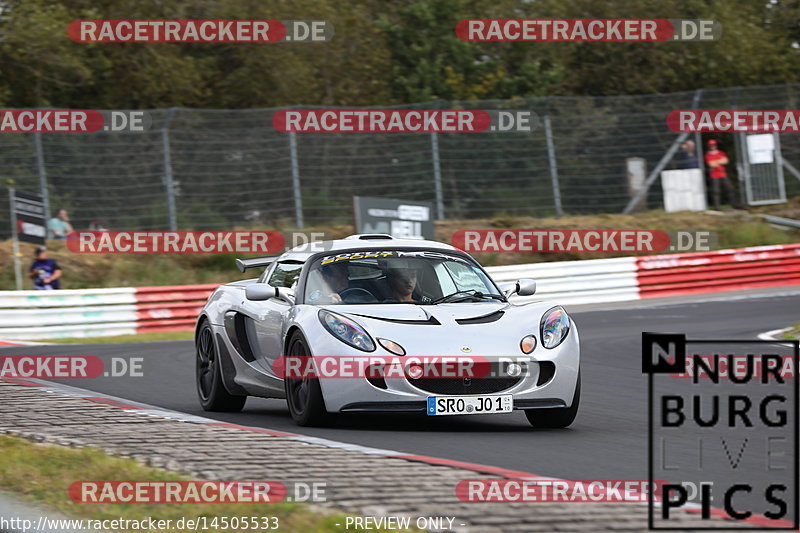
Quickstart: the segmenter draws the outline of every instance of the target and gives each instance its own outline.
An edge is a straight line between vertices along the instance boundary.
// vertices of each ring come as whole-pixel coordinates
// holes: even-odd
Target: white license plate
[[[485,396],[429,396],[427,399],[427,414],[432,416],[435,415],[460,415],[479,414],[502,413],[511,412],[513,409],[513,404],[512,395],[487,395]]]

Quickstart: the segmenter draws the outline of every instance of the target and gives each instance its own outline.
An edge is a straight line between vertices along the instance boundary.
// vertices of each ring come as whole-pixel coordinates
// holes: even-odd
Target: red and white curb
[[[380,456],[433,465],[443,466],[516,480],[569,481],[561,479],[486,465],[370,447],[322,438],[270,429],[229,423],[150,405],[58,383],[54,383],[39,379],[4,378],[0,380],[22,386],[37,387],[48,393],[59,394],[142,414],[159,418],[260,433],[296,441],[375,456]],[[771,520],[764,516],[754,514],[747,519],[740,522],[772,528],[791,528],[794,524],[789,521],[782,521]],[[685,504],[681,509],[691,513],[700,513],[702,509],[699,504]],[[728,515],[723,509],[711,508],[710,512],[715,518],[728,519]],[[654,502],[655,508],[660,508],[660,502]],[[649,505],[646,501],[638,505]]]
[[[53,343],[32,342],[28,341],[10,340],[6,340],[0,339],[0,347],[5,346],[27,346],[46,345],[50,345]]]

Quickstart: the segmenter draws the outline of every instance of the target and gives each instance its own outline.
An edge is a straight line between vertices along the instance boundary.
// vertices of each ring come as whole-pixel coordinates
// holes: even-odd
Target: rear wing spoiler
[[[274,257],[258,257],[256,258],[251,258],[245,259],[239,258],[235,259],[235,263],[240,272],[244,273],[248,269],[264,267],[268,266],[274,261]]]

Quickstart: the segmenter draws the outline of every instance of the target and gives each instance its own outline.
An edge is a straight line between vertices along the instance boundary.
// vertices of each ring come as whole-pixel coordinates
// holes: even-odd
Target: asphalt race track
[[[183,341],[131,344],[10,347],[0,350],[0,355],[40,354],[142,357],[145,377],[60,380],[67,384],[157,406],[239,424],[265,427],[367,446],[489,465],[567,479],[647,479],[647,381],[641,370],[641,331],[684,332],[690,338],[756,339],[758,334],[800,321],[800,290],[794,287],[753,293],[704,295],[673,301],[629,302],[597,308],[576,308],[570,312],[580,328],[582,349],[583,400],[576,423],[568,430],[538,430],[531,428],[521,411],[499,416],[429,417],[405,415],[347,415],[333,428],[298,428],[290,419],[283,400],[249,399],[242,414],[206,413],[199,407],[195,391],[193,342]]]

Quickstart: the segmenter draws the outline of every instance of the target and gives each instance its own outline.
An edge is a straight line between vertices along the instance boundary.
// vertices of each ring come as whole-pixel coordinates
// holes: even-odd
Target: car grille
[[[514,378],[428,378],[409,380],[412,385],[427,392],[432,392],[438,394],[456,395],[467,394],[487,394],[495,392],[501,392],[510,388],[519,383],[522,378],[518,377]]]
[[[523,362],[523,371],[521,375],[512,377],[507,375],[507,362],[499,363],[495,362],[490,364],[490,371],[487,376],[478,378],[439,378],[433,377],[407,380],[414,386],[427,392],[446,395],[462,395],[496,393],[510,389],[519,383],[526,375],[528,368]]]
[[[423,378],[415,380],[408,380],[412,385],[427,392],[446,395],[462,395],[495,393],[510,389],[521,381],[522,377],[498,377],[492,378],[489,377],[485,378]]]

